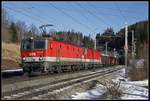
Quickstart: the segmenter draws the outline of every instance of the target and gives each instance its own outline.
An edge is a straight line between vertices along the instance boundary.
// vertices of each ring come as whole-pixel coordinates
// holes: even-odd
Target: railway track
[[[29,77],[26,75],[18,76],[7,78],[2,78],[2,84],[5,84],[3,85],[7,84],[11,84],[16,82],[29,81],[33,80],[46,78],[49,77],[54,77],[58,76],[62,75],[60,76],[66,75],[65,71],[64,73],[50,74],[44,75],[46,74],[34,76],[33,77]],[[76,71],[76,73],[77,73],[81,74],[79,73],[84,71],[82,71]],[[67,74],[71,74],[75,72],[68,72],[67,73]]]
[[[45,74],[33,76],[34,77],[29,77],[26,75],[16,76],[12,76],[11,78],[11,76],[8,78],[3,78],[2,76],[2,84],[11,84],[17,82],[27,81],[31,80],[35,80],[41,78],[39,79],[44,78],[56,76],[62,75],[66,75],[66,73],[68,74],[79,73],[79,74],[83,72],[88,72],[92,70],[88,69],[85,69],[87,70],[83,70],[72,72],[68,72],[56,73]],[[104,69],[104,67],[100,67],[102,68],[95,68],[95,70]]]
[[[66,88],[74,85],[78,85],[83,82],[90,81],[88,80],[93,80],[97,78],[103,77],[104,75],[108,75],[115,71],[119,69],[121,69],[121,67],[118,67],[114,68],[109,68],[108,70],[108,68],[101,71],[88,73],[88,74],[78,76],[78,77],[69,78],[56,81],[41,85],[35,86],[28,88],[26,88],[18,90],[11,92],[6,92],[2,94],[2,99],[5,100],[13,100],[30,99],[42,99],[51,95],[52,94],[53,94],[61,90],[57,90],[59,89]]]

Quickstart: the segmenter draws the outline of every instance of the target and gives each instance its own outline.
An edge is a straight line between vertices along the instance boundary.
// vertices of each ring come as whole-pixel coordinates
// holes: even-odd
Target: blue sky
[[[6,8],[7,11],[9,15],[13,17],[13,19],[17,21],[17,20],[24,21],[29,27],[32,23],[38,27],[41,25],[46,24],[53,24],[54,26],[50,28],[53,28],[58,31],[61,30],[65,30],[65,31],[73,29],[78,32],[82,32],[85,35],[89,35],[89,34],[93,35],[98,32],[102,33],[108,27],[112,27],[116,33],[118,31],[124,26],[125,22],[129,25],[142,20],[147,20],[148,18],[148,2],[144,1],[143,2],[137,1],[138,2],[132,1],[115,2],[111,1],[107,2],[102,1],[90,2],[72,2],[67,2],[63,1],[59,2],[47,2],[49,1],[44,2],[40,1],[41,2],[33,2],[25,1],[19,2],[15,1],[17,2],[2,2],[2,7]]]

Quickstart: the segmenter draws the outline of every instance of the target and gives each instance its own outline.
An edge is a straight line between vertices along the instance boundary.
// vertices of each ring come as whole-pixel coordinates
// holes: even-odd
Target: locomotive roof
[[[52,40],[52,37],[32,37],[28,38],[22,40],[27,40],[31,39],[36,40],[46,40],[47,39]]]
[[[99,52],[99,51],[94,49],[90,49],[85,47],[80,46],[69,43],[59,41],[55,40],[52,39],[54,38],[50,37],[29,37],[31,38],[23,39],[24,40],[31,40],[29,39],[33,38],[33,40],[48,40],[46,39],[55,41],[59,42],[71,45],[78,47],[83,48],[90,50]]]

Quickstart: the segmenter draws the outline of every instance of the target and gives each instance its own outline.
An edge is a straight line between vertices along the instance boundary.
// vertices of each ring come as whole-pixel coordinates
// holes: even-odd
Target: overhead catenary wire
[[[108,9],[108,10],[112,10],[118,12],[118,9],[114,9],[114,8],[103,8],[103,7],[99,7],[100,8],[100,10],[96,8],[98,12],[102,13],[102,14],[104,14],[104,15],[109,15],[109,18],[110,16],[115,17],[118,16],[118,13],[111,13],[111,12],[108,13],[107,12],[100,12],[101,9]],[[140,19],[142,16],[140,16],[138,15],[138,17],[137,16],[131,16],[131,15],[128,15],[128,18],[137,19],[139,18]],[[124,10],[121,10],[122,12],[124,12],[124,13],[130,13],[133,14],[133,12],[130,12],[130,11],[125,12],[126,10],[124,11]],[[87,17],[84,14],[82,16],[84,16],[87,19]],[[72,11],[72,10],[68,10],[68,11]],[[91,10],[93,12],[93,10]],[[94,7],[94,6],[93,6]],[[135,12],[134,13],[135,13]],[[139,12],[138,12],[139,13]],[[120,14],[119,14],[120,15]]]
[[[87,21],[88,22],[90,22],[89,19],[86,15],[79,13],[80,15],[84,17]],[[81,10],[82,8],[82,7],[76,3],[75,3]],[[92,23],[90,23],[90,24],[91,24]]]
[[[121,10],[115,2],[114,4],[119,11],[121,16],[123,17],[125,22],[127,22],[127,20],[126,15],[125,17]]]
[[[92,5],[89,6],[93,7],[97,11],[97,9],[95,8],[95,6]],[[104,14],[103,12],[100,12],[101,13]],[[109,15],[108,17],[110,17]],[[116,16],[115,17],[116,18]],[[118,24],[119,25],[119,23]],[[121,26],[122,26],[122,25]],[[119,27],[120,27],[120,26]]]
[[[34,12],[33,11],[33,15],[31,11],[31,14],[26,14],[27,10],[25,13],[26,8],[22,8],[25,9],[23,10],[21,14],[29,17],[29,15],[31,19],[32,17],[32,19],[41,23],[42,22],[43,23],[44,22],[45,24],[45,20],[47,23],[48,19],[47,21],[46,18],[49,16],[50,19],[49,20],[51,20],[55,22],[57,21],[55,21],[56,19],[54,16],[55,19],[53,20],[50,18],[52,18],[51,15],[47,14],[48,15],[40,14],[42,15],[38,14],[36,14],[40,16],[33,16]],[[63,11],[67,14],[68,14],[68,15],[65,16],[69,17],[71,19],[70,17],[71,15],[74,19],[76,19],[76,20],[73,20],[74,21],[79,24],[77,21],[78,20],[80,22],[83,24],[84,28],[86,26],[91,27],[89,26],[94,26],[90,24],[94,24],[93,23],[89,24],[89,25],[84,23],[84,22],[81,21],[83,20],[78,19],[76,17],[67,12],[62,8],[59,8],[59,5],[58,8],[56,4],[56,6],[57,8]],[[125,19],[130,20],[130,18],[128,17],[130,16],[127,16],[123,13],[125,12],[123,8],[122,10],[120,6],[120,8],[118,7],[114,8],[115,9],[111,8],[116,11],[119,11],[118,14],[119,12],[122,17],[120,18],[124,17],[122,18],[126,20],[125,21],[127,20]],[[87,21],[91,22],[88,20],[93,20],[88,17],[87,16],[89,15],[80,14],[85,16],[83,17],[87,19]],[[83,7],[84,7],[92,13],[96,15],[96,13],[91,11],[93,10],[92,9],[87,9],[84,5],[78,4],[81,5]],[[101,15],[104,21],[104,19],[107,19],[103,17],[106,17]],[[38,11],[39,10],[41,10],[42,13],[42,10],[40,9],[34,9]],[[98,8],[97,8],[93,5],[96,9],[98,11],[99,11]],[[40,15],[41,16],[44,18],[45,18],[45,19],[41,19]],[[19,13],[17,9],[15,12],[17,11],[19,14],[20,12]],[[134,16],[131,17],[136,19],[136,17],[132,17]],[[104,13],[108,13],[106,12],[101,12]],[[116,16],[116,13],[113,15]],[[96,22],[94,25],[97,25]],[[103,26],[106,24],[101,25]],[[93,8],[94,12],[95,10]],[[90,28],[93,29],[93,27]],[[55,6],[54,3],[53,5]],[[8,9],[11,10],[13,9]],[[87,13],[89,12],[84,12]],[[99,17],[101,18],[100,15]],[[61,24],[56,24],[59,25]],[[45,11],[47,11],[46,9]],[[69,15],[70,15],[70,16],[67,16]],[[129,18],[129,19],[126,19],[128,18]],[[65,27],[67,27],[66,25]],[[47,8],[47,5],[46,6]],[[110,12],[109,13],[110,15]],[[23,13],[25,14],[22,14]]]
[[[113,14],[109,12],[109,13],[104,12],[100,12],[97,8],[94,7],[96,6],[91,5],[91,7],[92,7],[97,11],[105,15],[110,15],[107,17],[111,17],[110,16],[117,18],[115,17],[119,15],[113,13]],[[129,16],[128,14],[128,18],[137,19],[139,17],[135,16],[137,17],[133,16]],[[100,8],[101,8],[101,7],[100,6]],[[120,12],[120,11],[119,10],[119,12]]]
[[[80,22],[76,19],[67,13],[57,7],[51,3],[48,4],[52,6],[51,7],[55,8],[56,9],[60,12],[62,13],[71,19],[75,22],[83,26],[87,29],[91,29],[91,28],[87,26],[87,25]]]
[[[46,17],[48,17],[54,20],[55,21],[57,21],[57,19],[54,19],[56,18],[49,16],[48,13]],[[64,27],[65,26],[67,25],[59,24],[59,25],[56,23],[55,23],[57,26],[61,26],[64,28],[62,29],[66,29]],[[33,10],[35,10],[39,12],[39,10],[35,9]],[[67,26],[68,28],[72,29],[74,28],[71,28]],[[40,11],[43,12],[45,11]]]
[[[122,12],[127,13],[137,13],[142,12],[144,11],[140,11],[129,9],[131,10],[122,10]],[[109,8],[99,7],[102,9],[108,10],[112,10],[118,12],[118,8]]]
[[[29,13],[30,15],[32,14],[33,15],[47,22],[49,21],[49,22],[51,22],[55,24],[55,26],[52,27],[57,28],[57,29],[60,28],[58,26],[60,26],[60,25],[58,25],[57,23],[53,22],[57,20],[49,16],[49,18],[48,19],[46,18],[48,15],[47,16],[41,16],[33,12],[32,13],[30,12],[32,10],[32,11],[35,10],[39,12],[39,10],[35,9],[35,7],[31,5],[31,7],[30,6],[29,7],[26,7],[26,9],[25,8],[23,9],[23,7],[20,7],[20,11],[22,9],[24,12]],[[51,20],[49,18],[53,19],[53,20]],[[28,8],[28,10],[26,10]],[[40,11],[43,12],[43,11]],[[19,9],[19,8],[18,9]],[[29,10],[30,10],[30,11]],[[44,24],[45,24],[45,23]]]
[[[41,23],[46,23],[42,20],[32,16],[20,11],[18,11],[6,6],[2,6],[7,9],[8,9],[17,13],[19,13],[25,16],[27,16],[33,20],[37,21]]]
[[[42,21],[44,20],[38,19],[37,18],[27,14],[20,11],[15,10],[6,6],[2,6],[5,8],[17,13],[21,14],[30,18],[33,20],[37,21],[35,22],[46,23]]]
[[[86,7],[81,6],[81,4],[77,3],[76,4],[81,7],[85,10],[91,15],[99,20],[100,20],[105,24],[109,26],[111,26],[109,24],[104,21],[103,20],[103,19],[96,15],[92,12],[85,8]],[[101,26],[102,26],[102,25],[101,24]]]
[[[45,19],[45,17],[42,17],[32,12],[32,16],[33,15],[39,18],[40,19],[44,20],[47,24],[48,21],[55,23],[56,25],[56,23],[48,19]],[[24,10],[24,12],[26,12],[30,14],[31,14],[31,12]],[[33,8],[32,7],[32,9],[33,9]],[[54,25],[54,27],[55,27],[55,26]]]
[[[113,17],[119,16],[117,14],[114,14],[114,13],[112,14],[112,13],[101,12],[99,11],[101,13],[105,15],[109,15],[109,18],[111,15]],[[135,18],[137,19],[137,18],[141,18],[136,16],[130,16],[130,15],[128,15],[128,18],[136,19]],[[93,6],[94,7],[94,6]],[[98,11],[98,10],[97,11]]]
[[[136,13],[140,13],[138,9],[138,11],[136,10],[132,10],[132,8],[129,10],[120,10],[123,12],[126,14],[126,13],[130,14],[131,12],[131,14]],[[118,12],[118,8],[109,8],[99,7],[100,9],[107,10],[111,10],[116,12],[117,13]],[[108,15],[116,16],[116,14],[112,13],[114,14],[109,13],[111,12],[107,13],[105,11],[105,14],[110,14]],[[127,17],[135,18],[138,16],[129,16]],[[73,11],[69,9],[68,11]],[[143,17],[141,16],[137,15],[140,17]],[[99,10],[98,8],[97,10]],[[142,10],[141,12],[143,12]],[[92,10],[91,9],[91,11],[92,11]],[[103,11],[103,13],[104,13],[104,12]]]
[[[45,23],[44,24],[48,22],[46,20],[44,21],[36,17],[32,16],[29,14],[29,15],[21,11],[16,10],[8,7],[4,6],[4,8],[8,9],[20,14],[20,13],[25,16],[27,16],[33,20],[37,21],[35,22],[40,22],[41,24]],[[27,11],[26,10],[26,12],[27,12]],[[30,13],[30,12],[29,11],[29,13]],[[33,13],[32,14],[33,16]]]
[[[39,15],[36,15],[36,17],[35,16],[33,16],[33,12],[32,13],[28,11],[24,11],[24,12],[19,10],[16,10],[14,8],[10,8],[11,7],[3,6],[5,8],[14,12],[24,15],[24,16],[26,16],[37,22],[40,22],[41,24],[46,24],[48,21],[46,19],[43,19],[41,20],[41,17]],[[26,13],[28,13],[27,15]],[[56,28],[56,27],[54,26]],[[33,7],[32,8],[33,8]],[[26,12],[26,13],[25,12]],[[31,14],[32,14],[32,15]],[[50,20],[49,21],[50,21]],[[55,23],[56,24],[56,23]]]

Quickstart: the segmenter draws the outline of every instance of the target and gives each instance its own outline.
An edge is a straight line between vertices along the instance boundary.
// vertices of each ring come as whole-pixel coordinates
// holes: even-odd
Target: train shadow
[[[20,76],[24,75],[24,72],[22,71],[14,71],[10,72],[1,72],[1,77],[4,78],[8,78],[16,76]]]

